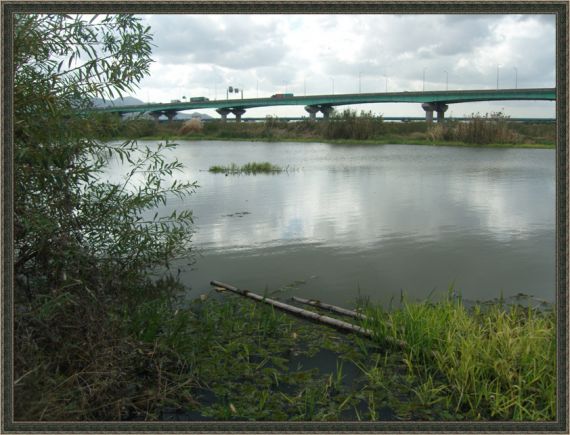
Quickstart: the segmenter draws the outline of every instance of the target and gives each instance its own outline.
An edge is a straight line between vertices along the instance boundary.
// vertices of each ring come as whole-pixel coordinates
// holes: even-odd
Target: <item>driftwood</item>
[[[363,328],[359,326],[300,308],[245,290],[239,289],[233,286],[217,281],[211,281],[210,284],[215,287],[226,289],[242,296],[266,303],[284,311],[298,316],[303,318],[308,319],[334,327],[342,331],[350,332],[365,336],[365,337],[372,338],[374,334],[371,330]],[[384,339],[391,344],[401,347],[405,347],[405,342],[387,337]]]
[[[362,320],[366,320],[368,318],[363,314],[358,312],[322,302],[317,300],[310,299],[306,299],[295,296],[291,297],[295,301],[327,310]]]

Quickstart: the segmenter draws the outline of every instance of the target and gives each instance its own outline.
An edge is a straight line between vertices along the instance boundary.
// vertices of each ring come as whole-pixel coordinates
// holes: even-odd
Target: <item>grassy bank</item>
[[[468,311],[461,303],[450,299],[436,304],[428,303],[415,304],[404,303],[402,308],[389,314],[378,307],[368,308],[364,326],[373,330],[377,340],[382,341],[386,336],[406,341],[409,345],[404,352],[404,359],[409,373],[417,377],[419,386],[414,390],[420,403],[429,404],[444,413],[459,412],[468,419],[545,420],[554,418],[556,402],[556,340],[554,315],[541,313],[535,310],[516,306],[505,307],[497,304],[488,307],[476,306]]]
[[[390,123],[382,121],[382,117],[364,112],[358,115],[352,111],[348,110],[332,116],[329,121],[314,122],[309,120],[288,123],[274,118],[267,118],[266,122],[246,123],[223,123],[219,121],[202,122],[194,120],[184,122],[158,123],[148,120],[141,120],[122,123],[115,133],[122,137],[133,137],[147,139],[162,139],[166,137],[190,140],[226,140],[319,142],[346,144],[407,144],[507,148],[555,148],[555,124],[524,124],[512,122],[502,114],[481,115],[476,114],[467,122],[448,120],[443,124],[435,124],[429,125],[424,122]]]
[[[512,307],[493,306],[468,310],[459,303],[448,300],[437,303],[405,304],[389,313],[374,305],[365,308],[369,318],[363,325],[376,331],[375,341],[346,335],[324,326],[302,321],[261,304],[232,295],[211,294],[198,299],[187,306],[175,309],[163,299],[151,300],[121,314],[124,339],[112,355],[93,355],[90,365],[73,377],[55,376],[42,366],[17,382],[25,401],[17,403],[18,418],[40,419],[199,420],[338,421],[417,420],[551,420],[555,418],[555,323],[553,314]],[[384,345],[386,335],[402,339],[409,344],[404,350]],[[115,370],[106,373],[109,358],[115,359]],[[43,395],[34,396],[40,384]]]

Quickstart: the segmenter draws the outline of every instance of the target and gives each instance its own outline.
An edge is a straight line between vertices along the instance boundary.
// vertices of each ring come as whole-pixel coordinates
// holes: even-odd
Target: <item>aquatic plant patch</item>
[[[246,164],[241,166],[234,163],[226,166],[221,166],[217,165],[209,167],[209,172],[215,173],[234,174],[246,174],[271,173],[282,172],[283,170],[282,168],[276,165],[272,164],[268,162],[250,162]]]

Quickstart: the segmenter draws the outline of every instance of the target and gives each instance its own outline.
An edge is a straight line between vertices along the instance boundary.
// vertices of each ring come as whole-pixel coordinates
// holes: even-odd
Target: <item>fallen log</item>
[[[247,290],[243,290],[225,283],[213,280],[209,283],[215,287],[223,288],[238,294],[258,301],[263,302],[282,310],[286,312],[330,326],[334,327],[340,330],[355,333],[372,339],[374,335],[372,331],[353,324],[336,319],[297,307],[269,298],[260,295]],[[388,337],[384,337],[385,341],[393,345],[400,347],[404,347],[407,345],[402,341]]]
[[[327,310],[341,314],[351,317],[363,320],[367,319],[366,315],[358,312],[322,302],[318,300],[308,299],[301,298],[293,295],[292,299],[295,301]]]

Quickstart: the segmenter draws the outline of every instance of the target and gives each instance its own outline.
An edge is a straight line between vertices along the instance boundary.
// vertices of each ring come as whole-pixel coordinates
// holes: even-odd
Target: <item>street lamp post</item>
[[[518,71],[517,67],[513,67],[513,68],[515,72],[515,89],[519,88],[518,87]]]
[[[334,96],[334,78],[331,78],[332,89],[332,93]]]
[[[499,88],[499,71],[500,65],[497,65],[497,81],[496,85],[498,91]]]
[[[388,90],[388,78],[389,77],[385,76],[385,91],[387,94]]]
[[[446,75],[446,92],[448,89],[448,72],[449,71],[445,70],[444,71]]]
[[[422,91],[425,91],[425,75],[427,68],[426,66],[423,70],[423,73],[422,78],[423,76],[422,85]]]

